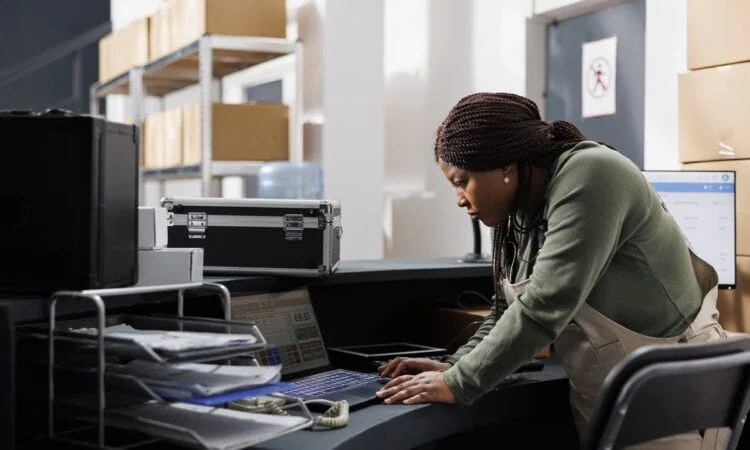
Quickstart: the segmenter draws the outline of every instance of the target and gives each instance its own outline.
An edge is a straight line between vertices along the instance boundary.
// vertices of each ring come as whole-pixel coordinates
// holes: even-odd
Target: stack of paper
[[[200,332],[168,331],[164,330],[141,330],[125,324],[121,324],[105,328],[105,336],[128,340],[155,350],[174,351],[219,347],[232,345],[253,344],[258,340],[255,336],[248,334],[231,334]],[[85,328],[71,331],[96,335],[96,329]]]
[[[130,419],[125,422],[126,426],[180,444],[194,446],[199,444],[203,447],[215,450],[239,450],[312,425],[310,419],[303,417],[262,414],[243,412],[222,408],[217,408],[181,403],[170,403],[150,402],[116,410],[117,414],[107,418],[109,422],[116,424],[126,418]],[[197,437],[203,442],[198,442]]]
[[[169,398],[184,398],[214,396],[220,394],[266,385],[271,385],[279,383],[281,366],[234,366],[207,364],[161,364],[147,361],[135,360],[120,368],[125,373],[135,376],[161,396]]]

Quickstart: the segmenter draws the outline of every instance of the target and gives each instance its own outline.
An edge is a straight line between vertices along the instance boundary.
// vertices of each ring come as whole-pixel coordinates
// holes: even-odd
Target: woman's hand
[[[412,358],[396,357],[378,368],[379,376],[386,377],[395,378],[403,374],[416,374],[428,371],[444,371],[450,368],[450,364],[426,358]]]
[[[390,404],[402,402],[405,404],[434,403],[456,403],[455,397],[445,382],[443,372],[439,371],[428,371],[415,375],[403,375],[393,379],[388,383],[376,394],[379,398],[383,399],[386,404]]]

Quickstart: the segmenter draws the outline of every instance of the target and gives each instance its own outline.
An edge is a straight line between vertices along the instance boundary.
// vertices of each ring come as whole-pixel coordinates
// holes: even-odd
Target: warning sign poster
[[[582,118],[588,118],[616,114],[616,75],[617,37],[613,36],[602,40],[587,42],[582,45],[582,75],[581,79],[582,105]]]

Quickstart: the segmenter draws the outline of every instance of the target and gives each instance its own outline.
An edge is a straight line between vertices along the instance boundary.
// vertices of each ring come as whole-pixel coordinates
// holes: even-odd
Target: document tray
[[[239,335],[250,335],[255,338],[254,342],[239,342],[228,345],[225,341],[215,346],[208,345],[200,348],[178,349],[151,348],[139,342],[114,336],[104,336],[104,344],[108,354],[126,358],[151,360],[164,363],[187,362],[198,362],[232,358],[261,350],[266,344],[266,340],[253,322],[239,322],[200,318],[185,318],[168,316],[121,314],[106,317],[105,326],[127,325],[138,330],[170,331],[196,333],[211,333],[224,336]],[[70,341],[89,347],[95,347],[98,341],[95,317],[56,322],[55,339]],[[35,331],[42,334],[48,335],[46,324],[24,325],[26,331]],[[88,332],[73,331],[86,329]]]

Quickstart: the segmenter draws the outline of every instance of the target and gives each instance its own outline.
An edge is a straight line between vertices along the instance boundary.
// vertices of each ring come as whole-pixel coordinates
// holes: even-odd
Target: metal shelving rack
[[[211,144],[212,140],[211,110],[213,101],[212,90],[213,81],[243,70],[263,70],[264,64],[278,58],[290,56],[294,57],[294,69],[296,89],[293,103],[289,109],[289,161],[303,161],[302,85],[303,43],[280,38],[215,35],[207,35],[144,66],[136,67],[106,82],[92,84],[90,91],[90,114],[98,114],[98,101],[111,94],[128,95],[134,124],[142,124],[146,116],[144,104],[147,97],[163,97],[169,94],[197,84],[200,92],[201,130],[201,164],[194,166],[141,170],[139,184],[142,188],[144,179],[164,180],[178,178],[200,178],[202,196],[212,196],[212,181],[215,177],[255,175],[263,162],[241,161],[213,161]],[[289,70],[281,70],[269,80],[267,74],[264,82],[280,79],[289,74]]]
[[[215,361],[227,359],[265,349],[267,342],[259,328],[252,322],[231,322],[231,294],[225,286],[217,283],[204,282],[187,284],[120,288],[82,291],[62,291],[52,294],[49,305],[49,316],[46,328],[39,324],[24,325],[21,330],[46,339],[48,347],[48,369],[47,435],[53,441],[87,447],[104,448],[135,448],[162,440],[182,442],[192,446],[205,449],[228,448],[212,442],[193,428],[190,423],[178,423],[167,420],[142,417],[128,408],[159,408],[172,402],[163,399],[136,376],[111,372],[107,367],[106,352],[126,355],[158,363]],[[143,344],[105,335],[108,318],[104,298],[109,297],[148,294],[161,292],[177,292],[177,317],[159,315],[151,316],[125,315],[131,320],[152,321],[162,325],[175,326],[180,330],[191,325],[198,328],[184,330],[195,332],[210,330],[215,333],[240,334],[252,334],[257,340],[252,343],[200,349],[199,353],[167,356],[161,355]],[[94,394],[79,394],[71,398],[58,398],[55,387],[56,357],[56,341],[74,342],[96,352],[95,389]],[[217,291],[223,306],[224,319],[209,319],[184,316],[184,292],[201,289]],[[302,413],[300,419],[286,429],[278,428],[273,436],[257,436],[249,432],[239,438],[246,440],[244,447],[284,434],[308,427],[313,424],[313,416],[300,399],[277,395],[297,405]],[[85,319],[57,320],[56,305],[62,299],[90,301],[96,307],[96,317]],[[88,411],[84,416],[77,418],[88,425],[58,431],[55,418],[57,407],[65,405]],[[122,445],[107,445],[107,432],[111,427],[140,432],[150,438]],[[110,403],[107,399],[111,395],[116,397],[117,391],[108,392],[107,386],[115,385],[131,396],[127,404]],[[66,330],[71,324],[80,322],[96,332],[80,333]],[[210,419],[220,407],[196,407],[202,409],[202,419]],[[83,439],[79,434],[84,430],[93,431],[93,440]],[[253,413],[238,413],[251,421]],[[89,373],[83,369],[77,368],[79,374]],[[188,420],[183,414],[180,420]]]

